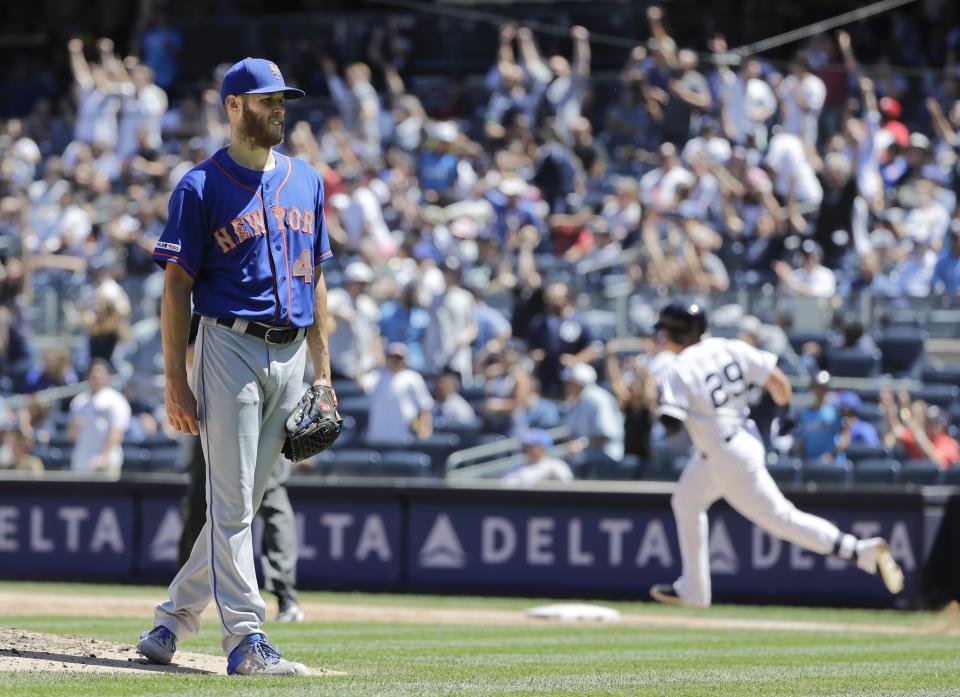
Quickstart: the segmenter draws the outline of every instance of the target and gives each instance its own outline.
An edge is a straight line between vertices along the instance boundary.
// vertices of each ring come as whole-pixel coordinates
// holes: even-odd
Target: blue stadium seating
[[[881,364],[880,351],[872,352],[863,351],[855,349],[839,349],[831,351],[828,356],[828,370],[832,375],[840,377],[871,377],[877,375]]]
[[[892,484],[898,482],[900,470],[900,462],[890,458],[883,459],[865,459],[853,463],[853,476],[855,484]]]
[[[948,384],[960,387],[960,366],[954,366],[938,365],[936,366],[927,366],[922,372],[921,379],[924,384]]]
[[[914,374],[923,360],[926,334],[914,328],[897,328],[888,330],[878,337],[877,345],[881,352],[881,371],[885,374],[890,374],[896,377],[907,377]]]
[[[881,447],[875,447],[859,445],[852,445],[845,450],[846,458],[853,462],[857,462],[867,460],[871,460],[886,459],[889,454],[885,448]]]
[[[350,415],[346,415],[340,414],[343,421],[341,428],[341,433],[337,440],[337,447],[350,447],[357,443],[361,436],[357,429],[356,419]]]
[[[944,472],[934,462],[925,460],[907,460],[902,463],[900,479],[901,483],[907,484],[928,485],[936,485],[942,482]]]
[[[960,486],[960,465],[955,464],[943,472],[943,483],[949,485]]]
[[[432,472],[434,476],[442,476],[445,472],[445,463],[450,454],[460,448],[460,437],[454,433],[446,432],[435,432],[429,438],[416,440],[411,447],[416,451],[426,453],[430,458],[432,465]]]
[[[620,463],[600,452],[591,452],[586,459],[584,476],[589,479],[602,480],[631,480],[638,479],[642,472],[642,462],[636,455],[626,455]]]
[[[372,476],[374,466],[380,462],[381,458],[380,454],[377,450],[340,448],[334,447],[319,454],[316,459],[316,468],[318,473],[328,475],[364,476]]]
[[[782,457],[774,461],[767,463],[767,469],[773,479],[780,485],[785,485],[790,486],[798,484],[800,480],[801,464],[800,460],[796,458]]]
[[[122,470],[128,472],[142,472],[152,470],[151,464],[152,454],[150,450],[136,445],[123,444],[122,448],[123,454],[123,461]]]
[[[928,314],[925,326],[930,336],[934,338],[960,338],[960,311],[953,309],[937,309],[932,311]]]
[[[918,329],[926,325],[926,314],[915,310],[903,309],[893,309],[886,312],[882,319],[882,325],[889,329],[911,328]]]
[[[365,395],[358,395],[348,398],[340,398],[338,410],[341,415],[349,415],[355,419],[356,430],[361,433],[365,432],[369,420],[370,398]]]
[[[822,348],[826,348],[832,333],[824,331],[794,331],[788,333],[788,339],[795,352],[800,353],[803,345],[807,343],[812,342],[819,344]]]
[[[460,448],[466,448],[471,447],[476,444],[483,430],[483,422],[480,418],[474,421],[466,424],[444,424],[442,427],[442,432],[456,434],[460,439]]]
[[[373,469],[375,474],[379,476],[398,477],[429,477],[431,473],[430,469],[431,463],[430,456],[423,452],[405,451],[389,451],[382,454],[380,462],[374,465]]]
[[[852,481],[852,466],[850,462],[837,461],[828,464],[810,463],[804,463],[801,472],[802,481],[806,484],[847,485]]]
[[[36,444],[31,453],[40,458],[46,470],[63,470],[69,468],[70,460],[71,450],[58,447],[53,447],[46,444]]]
[[[948,411],[958,402],[958,396],[960,396],[960,389],[956,385],[944,384],[931,384],[924,385],[918,390],[911,392],[912,399],[919,399],[924,401],[928,404],[936,405]]]

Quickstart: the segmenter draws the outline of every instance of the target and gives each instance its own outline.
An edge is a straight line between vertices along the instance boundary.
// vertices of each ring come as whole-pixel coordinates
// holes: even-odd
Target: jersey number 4
[[[746,391],[747,387],[741,368],[736,361],[731,361],[718,372],[705,375],[705,384],[710,393],[711,399],[715,407],[719,407],[727,403],[731,397],[738,397]]]
[[[293,278],[302,277],[306,285],[313,281],[313,265],[310,250],[304,250],[297,258],[293,266],[292,273]]]

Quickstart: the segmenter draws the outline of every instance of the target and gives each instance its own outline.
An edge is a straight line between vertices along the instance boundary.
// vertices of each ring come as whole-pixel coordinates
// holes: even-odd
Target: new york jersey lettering
[[[278,325],[305,327],[313,323],[314,268],[332,256],[323,214],[324,195],[322,182],[316,170],[307,163],[275,152],[276,167],[262,173],[236,165],[224,148],[186,174],[170,196],[168,220],[152,256],[159,265],[178,264],[194,279],[193,296],[195,312],[210,317],[236,317]]]

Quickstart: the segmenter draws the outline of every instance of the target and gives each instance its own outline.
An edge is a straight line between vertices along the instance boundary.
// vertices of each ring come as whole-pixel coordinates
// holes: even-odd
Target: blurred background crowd
[[[944,482],[960,455],[952,424],[960,418],[956,340],[960,338],[960,7],[930,0],[822,32],[762,54],[737,49],[733,38],[757,38],[755,28],[690,16],[688,4],[616,6],[614,16],[555,12],[511,21],[417,3],[419,12],[369,12],[354,26],[332,19],[319,39],[293,30],[287,43],[255,32],[276,22],[236,8],[205,25],[176,3],[125,8],[133,34],[109,33],[111,14],[62,18],[71,31],[46,50],[0,47],[12,56],[0,111],[0,469],[120,472],[182,468],[192,449],[169,434],[163,409],[158,313],[162,276],[150,258],[174,183],[230,139],[217,88],[228,64],[259,48],[311,97],[288,107],[285,151],[316,166],[326,185],[326,221],[337,258],[323,267],[330,291],[332,365],[347,429],[338,447],[304,469],[315,473],[444,476],[449,466],[520,482],[575,478],[674,478],[687,444],[666,441],[652,415],[656,374],[669,360],[650,331],[658,308],[668,296],[696,298],[710,307],[714,331],[775,351],[803,394],[792,414],[780,414],[758,394],[755,409],[781,480]],[[764,28],[789,29],[811,19],[772,8]],[[14,12],[11,31],[40,20]]]

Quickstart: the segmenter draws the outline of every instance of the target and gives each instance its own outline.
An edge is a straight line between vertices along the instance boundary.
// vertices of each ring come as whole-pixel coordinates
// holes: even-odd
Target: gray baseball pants
[[[204,316],[199,327],[191,381],[198,404],[201,442],[207,466],[207,520],[186,562],[169,587],[170,600],[156,607],[156,624],[167,627],[182,641],[199,632],[201,611],[213,600],[219,616],[222,648],[227,655],[249,634],[260,633],[266,610],[256,579],[251,527],[285,438],[284,422],[301,397],[307,345],[302,340],[276,346],[216,324],[215,320]]]

